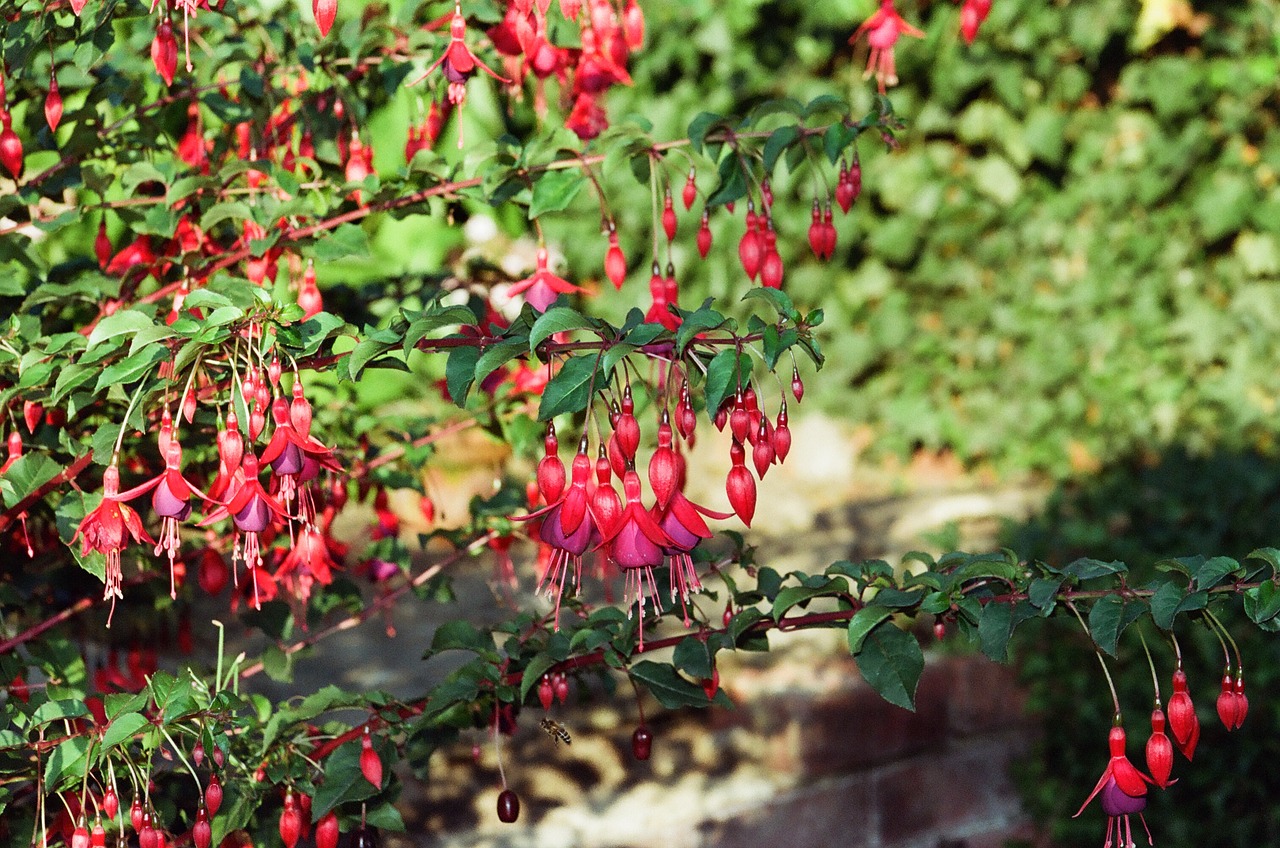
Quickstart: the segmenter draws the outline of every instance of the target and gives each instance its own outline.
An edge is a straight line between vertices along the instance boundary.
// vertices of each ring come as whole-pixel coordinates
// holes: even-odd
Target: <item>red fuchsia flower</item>
[[[588,486],[590,480],[591,462],[587,454],[587,442],[585,437],[579,442],[579,450],[572,462],[570,486],[546,507],[523,516],[512,516],[515,521],[542,519],[537,530],[539,537],[553,551],[539,584],[539,590],[555,597],[555,617],[558,625],[560,603],[567,586],[581,584],[582,556],[594,541],[598,542],[600,537],[596,521],[589,508],[590,502]]]
[[[1240,669],[1236,679],[1232,679],[1230,666],[1224,672],[1219,696],[1216,705],[1218,715],[1224,726],[1229,731],[1234,731],[1242,726],[1248,707],[1248,701],[1244,694],[1243,670]]]
[[[677,489],[664,508],[654,507],[651,514],[671,540],[671,544],[664,547],[664,552],[670,559],[671,601],[680,600],[685,625],[690,626],[687,599],[692,593],[700,591],[702,587],[692,560],[691,553],[702,540],[710,538],[712,534],[702,516],[723,520],[733,516],[733,512],[718,512],[693,502]]]
[[[227,503],[215,510],[201,522],[200,527],[231,517],[235,530],[235,537],[232,560],[242,559],[250,570],[253,581],[255,608],[260,607],[259,582],[253,574],[263,563],[259,534],[271,527],[273,515],[282,519],[288,518],[287,512],[262,486],[258,478],[260,462],[252,453],[243,457],[241,466],[233,475]]]
[[[275,573],[275,579],[284,585],[285,589],[305,607],[315,583],[325,586],[332,584],[332,571],[340,567],[331,556],[329,548],[322,533],[316,527],[307,527],[301,532]],[[299,616],[298,621],[305,621],[305,616]]]
[[[514,284],[507,290],[507,294],[513,297],[523,293],[526,300],[537,313],[545,312],[560,294],[584,293],[585,289],[572,284],[548,270],[548,252],[545,246],[540,246],[537,251],[535,272],[528,277]]]
[[[641,504],[641,481],[634,469],[628,469],[623,479],[625,504],[619,517],[608,529],[599,546],[607,548],[609,556],[624,571],[626,584],[625,597],[629,608],[632,602],[639,603],[639,645],[643,647],[643,623],[646,601],[650,597],[659,613],[661,608],[653,573],[653,568],[662,564],[668,548],[674,548],[678,546]],[[646,578],[649,586],[647,593],[645,586]]]
[[[508,85],[510,81],[495,72],[474,55],[466,43],[466,21],[460,10],[460,5],[456,4],[450,24],[450,42],[439,58],[430,65],[421,77],[412,84],[419,82],[439,66],[448,82],[448,98],[451,103],[459,106],[465,101],[466,93],[465,82],[477,67],[499,82]],[[460,135],[458,147],[462,147],[462,140]]]
[[[1100,801],[1104,813],[1108,818],[1104,848],[1112,848],[1112,830],[1114,825],[1116,844],[1125,848],[1134,845],[1129,816],[1138,813],[1146,830],[1145,819],[1140,815],[1146,806],[1147,783],[1156,784],[1152,779],[1132,765],[1125,753],[1126,737],[1123,728],[1116,724],[1109,733],[1110,760],[1094,789],[1073,817],[1078,817],[1095,797],[1101,793]],[[1151,832],[1147,829],[1149,841]]]
[[[1185,757],[1191,762],[1200,736],[1200,724],[1188,690],[1187,677],[1180,667],[1174,673],[1172,681],[1173,694],[1170,698],[1168,714],[1169,724],[1174,740]]]
[[[992,0],[964,0],[960,14],[960,31],[966,43],[971,45],[975,39],[981,24],[986,20],[992,5]]]
[[[875,76],[880,94],[885,94],[887,86],[898,84],[894,52],[894,46],[902,34],[923,38],[925,34],[905,21],[898,13],[894,5],[894,0],[881,0],[881,8],[859,26],[848,42],[853,45],[865,32],[871,49],[863,79]]]
[[[571,110],[565,122],[565,127],[571,131],[583,141],[588,141],[597,137],[609,126],[607,113],[599,102],[599,95],[584,92],[578,94]]]
[[[176,599],[175,563],[181,544],[178,525],[189,516],[192,510],[191,497],[195,495],[210,503],[217,503],[182,476],[181,469],[182,448],[177,439],[170,436],[166,437],[162,428],[162,442],[168,442],[164,448],[166,467],[159,475],[121,494],[121,499],[130,500],[148,491],[152,491],[152,504],[155,511],[162,519],[162,527],[159,540],[155,543],[154,553],[158,556],[162,551],[167,553],[170,564],[171,588],[171,598]]]
[[[1167,788],[1171,783],[1170,778],[1173,760],[1173,745],[1164,731],[1166,719],[1158,701],[1151,717],[1152,734],[1147,741],[1145,749],[1146,762],[1154,783],[1162,788]]]
[[[341,471],[342,467],[333,456],[332,450],[310,435],[312,415],[310,404],[305,398],[301,382],[296,381],[293,388],[293,400],[291,404],[278,397],[272,405],[272,413],[276,426],[271,439],[262,454],[261,462],[271,465],[281,502],[287,509],[297,497],[298,518],[305,525],[313,525],[315,516],[315,501],[306,488],[298,485],[315,478],[322,468],[332,471]]]
[[[104,600],[109,598],[113,601],[107,624],[109,628],[116,600],[123,597],[122,586],[121,551],[127,546],[129,535],[136,541],[154,544],[154,540],[145,531],[138,513],[124,502],[129,499],[120,493],[118,467],[113,463],[103,472],[103,501],[82,519],[72,540],[78,537],[82,540],[81,557],[93,551],[105,554],[107,561],[104,580],[105,585]]]

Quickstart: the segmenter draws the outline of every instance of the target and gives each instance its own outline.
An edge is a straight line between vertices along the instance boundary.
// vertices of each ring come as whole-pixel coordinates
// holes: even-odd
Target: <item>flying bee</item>
[[[541,728],[552,738],[567,745],[571,744],[571,736],[565,727],[560,723],[552,719],[543,717],[540,721]]]

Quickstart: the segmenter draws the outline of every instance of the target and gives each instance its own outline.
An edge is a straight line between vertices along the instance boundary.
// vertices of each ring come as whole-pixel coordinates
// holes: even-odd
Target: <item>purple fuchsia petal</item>
[[[634,519],[627,517],[612,541],[610,552],[621,568],[640,568],[661,565],[664,555],[661,547],[649,538]]]
[[[297,475],[303,470],[305,457],[301,449],[290,441],[284,447],[278,456],[270,463],[273,470],[277,475]]]
[[[580,521],[577,528],[571,533],[567,534],[563,531],[562,523],[559,519],[561,507],[557,506],[551,509],[542,523],[540,533],[542,541],[552,546],[566,551],[573,556],[581,556],[588,548],[591,542],[595,522],[588,520]]]
[[[191,505],[189,501],[181,498],[172,491],[166,478],[162,480],[153,491],[152,498],[152,504],[156,514],[164,518],[173,518],[184,521],[191,511]]]
[[[1120,789],[1114,779],[1109,779],[1101,792],[1100,801],[1103,811],[1108,817],[1114,817],[1133,814],[1141,812],[1146,809],[1147,801],[1146,796],[1130,796]]]
[[[268,505],[261,496],[253,496],[244,507],[233,516],[234,525],[242,532],[253,533],[261,532],[267,529],[270,524],[271,511]]]

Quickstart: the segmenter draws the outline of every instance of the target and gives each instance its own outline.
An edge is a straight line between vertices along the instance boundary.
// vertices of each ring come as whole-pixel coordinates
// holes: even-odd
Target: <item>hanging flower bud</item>
[[[757,475],[762,481],[769,467],[775,461],[775,451],[772,441],[768,419],[761,417],[753,450],[753,463],[756,469]]]
[[[202,740],[197,739],[196,743],[192,751],[192,758],[196,767],[200,767],[202,765],[205,758],[205,749]]]
[[[695,169],[691,167],[682,191],[682,200],[687,211],[690,210],[697,197],[696,174]]]
[[[177,60],[177,44],[169,18],[165,17],[161,20],[151,46],[151,57],[157,72],[167,85],[171,85],[175,75]]]
[[[753,202],[749,201],[746,217],[746,230],[740,241],[738,250],[740,261],[748,278],[754,280],[760,273],[764,255],[762,239],[757,231],[758,221]]]
[[[140,832],[145,822],[145,812],[140,798],[135,797],[130,809],[130,824],[136,832]]]
[[[74,829],[70,844],[70,848],[90,848],[90,838],[88,828],[82,823]]]
[[[23,169],[23,149],[21,141],[11,127],[11,117],[8,111],[0,107],[0,164],[10,173],[14,180],[20,180]]]
[[[673,435],[667,411],[663,409],[658,432],[658,446],[651,456],[648,471],[650,485],[655,497],[656,505],[659,509],[664,509],[679,486],[680,478],[680,459],[673,448]]]
[[[828,198],[823,211],[823,220],[822,224],[824,241],[822,261],[829,261],[834,254],[837,244],[838,235],[833,222],[833,214],[830,200]]]
[[[605,273],[617,290],[621,288],[626,276],[626,259],[620,247],[618,236],[614,225],[611,221],[608,226],[608,239],[609,245],[605,260]]]
[[[1152,733],[1146,745],[1145,751],[1148,770],[1154,781],[1163,789],[1169,786],[1173,760],[1172,745],[1164,730],[1166,721],[1164,712],[1157,706],[1153,711],[1151,718]]]
[[[50,84],[44,105],[44,112],[47,123],[51,131],[55,132],[63,114],[63,101],[60,94],[54,70],[51,68]]]
[[[791,383],[791,391],[797,403],[801,402],[804,394],[804,385],[798,372],[798,368],[793,366],[793,375]]]
[[[819,260],[823,260],[826,242],[825,229],[822,222],[822,213],[818,198],[813,198],[811,212],[811,222],[808,232],[808,241],[812,251]]]
[[[668,241],[673,241],[676,235],[677,229],[677,217],[673,207],[673,202],[671,193],[669,187],[665,193],[662,217],[662,225]]]
[[[712,235],[709,225],[709,216],[705,209],[702,215],[701,222],[696,238],[698,250],[701,258],[705,259],[709,252],[712,242]]]
[[[792,437],[789,429],[786,405],[784,401],[779,411],[776,424],[772,432],[772,443],[776,460],[780,464],[785,461],[791,447]]]
[[[335,812],[331,810],[315,824],[315,836],[316,848],[336,848],[339,836],[339,823]]]
[[[95,255],[98,261],[100,268],[105,269],[110,262],[114,251],[107,230],[104,217],[101,221],[96,238],[94,243]]]
[[[1237,710],[1237,703],[1229,666],[1224,672],[1219,696],[1216,705],[1218,715],[1224,726],[1228,731],[1232,731],[1238,726],[1236,722]]]
[[[747,443],[750,427],[750,416],[746,408],[743,391],[739,389],[736,393],[733,402],[732,410],[729,416],[729,426],[734,438],[741,443]]]
[[[102,810],[110,820],[115,818],[119,808],[119,802],[117,794],[114,788],[108,787],[104,794],[102,802]]]
[[[1234,688],[1236,704],[1236,711],[1235,728],[1237,729],[1241,727],[1246,717],[1248,710],[1248,700],[1244,690],[1243,668],[1238,670]]]
[[[90,848],[106,848],[106,832],[100,820],[95,823],[90,836]],[[197,848],[208,848],[207,844],[204,846],[197,846]]]
[[[637,51],[643,47],[645,36],[645,23],[643,13],[636,0],[627,0],[622,16],[622,27],[624,36],[628,49],[633,52]]]
[[[322,37],[326,37],[336,19],[337,0],[313,0],[313,14]]]
[[[366,780],[376,788],[381,790],[383,775],[382,762],[373,747],[369,728],[365,726],[361,744],[362,749],[360,757],[360,769]]]
[[[205,807],[201,806],[197,813],[196,821],[192,829],[192,840],[195,848],[210,848],[212,837],[211,827]]]
[[[621,408],[621,414],[615,426],[615,432],[618,437],[618,443],[624,455],[628,461],[634,461],[640,440],[640,429],[634,414],[634,401],[632,397],[631,389],[628,384],[624,389],[624,393]]]
[[[223,790],[216,775],[211,775],[205,791],[205,805],[210,816],[215,816],[220,808],[223,800]]]
[[[295,848],[301,833],[302,819],[301,814],[297,807],[292,790],[286,796],[283,810],[278,823],[278,831],[286,848]]]
[[[1188,691],[1186,674],[1179,668],[1173,675],[1173,694],[1169,700],[1168,721],[1174,740],[1185,757],[1190,761],[1193,757],[1200,733],[1199,721]]]
[[[554,692],[556,699],[560,704],[564,704],[567,700],[569,692],[568,681],[567,675],[563,671],[552,674],[552,680]]]
[[[735,438],[732,443],[730,453],[732,465],[726,479],[726,491],[731,507],[746,526],[750,527],[756,503],[756,489],[755,482],[745,465],[745,450],[741,442]]]
[[[553,703],[555,697],[554,688],[549,675],[544,674],[541,679],[538,686],[538,695],[539,701],[544,711],[550,709]]]

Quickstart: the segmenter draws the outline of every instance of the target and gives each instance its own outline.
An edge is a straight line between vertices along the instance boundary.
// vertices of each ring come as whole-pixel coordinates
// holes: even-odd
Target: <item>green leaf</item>
[[[847,633],[850,652],[855,655],[859,653],[868,634],[876,627],[892,615],[891,611],[882,607],[866,606],[859,610],[849,622]]]
[[[899,629],[890,621],[883,621],[864,636],[860,652],[855,654],[855,659],[864,679],[889,703],[914,711],[914,697],[924,665],[924,656],[914,636]]]
[[[588,405],[593,390],[606,386],[611,378],[611,372],[601,368],[597,372],[597,365],[602,360],[598,354],[573,357],[565,362],[561,369],[548,383],[543,393],[538,412],[538,421],[548,421],[557,416],[569,412],[578,412]]]
[[[1227,577],[1237,573],[1240,569],[1240,564],[1233,558],[1222,556],[1216,556],[1207,560],[1194,576],[1194,586],[1200,590],[1208,590],[1220,584]]]
[[[702,688],[680,676],[672,666],[646,660],[635,664],[629,671],[630,676],[650,691],[663,707],[670,709],[677,709],[688,706],[705,707],[709,703]]]
[[[1056,604],[1056,595],[1061,588],[1062,579],[1035,578],[1031,583],[1028,590],[1028,600],[1033,606],[1046,611],[1051,610]]]
[[[252,211],[248,205],[239,201],[224,201],[216,204],[208,209],[200,219],[200,229],[208,231],[221,222],[228,220],[241,221],[253,219]]]
[[[1063,569],[1064,573],[1071,575],[1082,581],[1108,575],[1124,573],[1128,570],[1125,564],[1117,561],[1108,563],[1093,559],[1085,558],[1080,558],[1071,563]]]
[[[983,607],[978,629],[979,639],[983,653],[989,658],[997,662],[1007,662],[1007,648],[1012,629],[1012,608],[1007,604],[997,602],[988,604]]]
[[[707,641],[694,635],[684,638],[676,647],[673,653],[673,661],[676,667],[693,678],[701,680],[711,678],[714,670],[714,655]]]
[[[0,491],[5,507],[11,507],[18,503],[61,472],[61,466],[43,453],[26,453],[14,462],[0,479]]]
[[[479,630],[469,622],[462,620],[451,620],[442,624],[434,633],[429,654],[433,654],[448,650],[467,650],[479,653],[486,653],[494,651],[494,642],[491,634]]]
[[[125,713],[114,718],[107,728],[103,736],[102,743],[103,749],[109,749],[131,739],[145,727],[149,724],[145,717],[137,713]]]
[[[1246,559],[1257,559],[1268,563],[1272,568],[1273,575],[1280,572],[1280,550],[1272,547],[1265,547],[1256,549],[1248,554]]]
[[[29,721],[29,726],[34,727],[54,721],[79,718],[88,714],[88,709],[82,701],[65,700],[61,699],[47,701],[39,706],[32,715]]]
[[[735,393],[739,385],[748,381],[752,375],[750,357],[745,353],[739,354],[734,348],[727,348],[718,352],[708,365],[704,392],[708,413],[712,418],[727,398]]]
[[[386,353],[394,346],[392,343],[371,337],[366,337],[357,344],[348,357],[347,363],[350,379],[357,382],[361,375],[370,362]]]
[[[1116,595],[1107,595],[1097,600],[1090,611],[1089,618],[1089,628],[1098,647],[1108,654],[1115,656],[1125,604],[1124,599]]]
[[[310,253],[317,262],[329,262],[350,257],[367,258],[370,254],[368,236],[361,227],[353,224],[345,224],[331,232],[318,235]]]
[[[470,346],[460,346],[450,351],[446,364],[446,382],[450,398],[460,407],[465,406],[465,401],[474,380],[475,368],[480,355],[478,348]]]
[[[557,333],[593,327],[592,321],[588,318],[575,310],[565,307],[553,307],[542,314],[534,323],[530,331],[528,348],[531,353],[536,352],[536,348],[548,338]]]
[[[834,577],[817,586],[806,586],[790,587],[780,590],[775,598],[772,610],[772,615],[775,621],[780,621],[787,611],[798,605],[803,605],[816,598],[823,597],[835,597],[848,593],[849,589],[847,582],[842,577]]]
[[[89,335],[87,349],[91,349],[101,343],[119,336],[135,333],[154,325],[153,319],[146,313],[132,309],[122,309],[102,319],[94,328]]]
[[[787,147],[796,141],[799,137],[799,127],[795,125],[788,125],[775,130],[768,139],[763,150],[764,162],[763,166],[765,171],[771,173],[774,169],[778,158],[786,151]]]
[[[585,178],[578,167],[544,172],[534,185],[527,217],[532,220],[546,213],[562,211],[568,207],[586,182]]]
[[[709,112],[702,112],[695,117],[688,126],[687,134],[694,152],[702,153],[707,134],[716,124],[724,120],[723,116]]]
[[[1178,613],[1203,609],[1207,604],[1208,596],[1207,592],[1189,592],[1172,582],[1165,582],[1157,589],[1150,599],[1150,609],[1153,620],[1158,627],[1164,630],[1171,630]]]
[[[683,355],[685,349],[697,334],[709,330],[717,329],[726,325],[730,322],[721,314],[710,308],[712,300],[708,299],[697,310],[690,312],[681,310],[681,324],[676,334],[676,349],[677,355]]]
[[[527,699],[532,688],[537,685],[545,673],[556,664],[557,660],[548,653],[543,652],[535,655],[526,666],[522,673],[520,692],[520,702],[524,703]]]
[[[1244,592],[1244,610],[1251,620],[1258,624],[1262,624],[1276,618],[1280,613],[1280,591],[1271,581],[1266,581]]]
[[[476,363],[474,379],[477,383],[482,382],[493,372],[515,358],[525,353],[527,346],[524,340],[520,338],[502,340],[489,347],[481,353]]]

